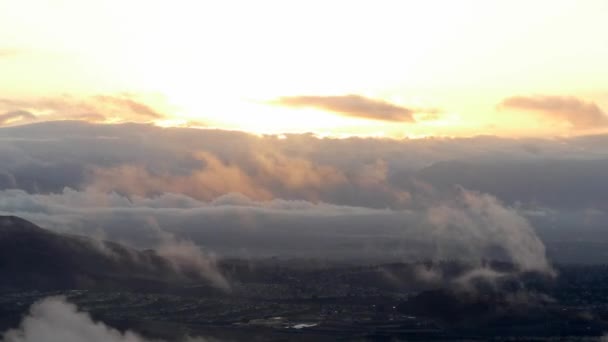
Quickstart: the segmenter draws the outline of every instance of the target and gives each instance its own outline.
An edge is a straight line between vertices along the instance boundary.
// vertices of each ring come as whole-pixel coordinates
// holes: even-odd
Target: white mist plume
[[[148,216],[145,220],[152,229],[160,242],[155,249],[157,254],[168,260],[173,268],[179,273],[196,275],[198,277],[209,280],[215,286],[226,291],[230,289],[230,285],[227,280],[221,273],[217,267],[217,261],[214,254],[203,252],[200,246],[189,240],[177,237],[172,233],[163,230],[154,217]]]
[[[460,245],[467,255],[462,256],[477,260],[486,257],[491,249],[499,249],[501,253],[521,271],[534,271],[552,275],[554,271],[546,257],[545,246],[535,233],[529,222],[514,209],[504,206],[499,200],[492,196],[463,189],[459,189],[457,197],[451,200],[443,200],[427,209],[427,219],[439,244],[438,254],[442,247],[448,248],[447,244]]]
[[[79,311],[76,306],[59,297],[49,297],[36,303],[31,306],[29,315],[24,318],[17,329],[10,330],[4,333],[1,342],[118,342],[164,342],[159,340],[149,340],[131,331],[121,332],[108,326],[101,322],[93,321],[88,313]],[[188,338],[182,342],[211,342],[207,339],[201,338],[192,339]]]
[[[162,243],[156,250],[159,255],[169,260],[174,268],[179,272],[190,273],[194,272],[198,276],[206,279],[210,281],[217,287],[225,290],[229,290],[230,286],[227,280],[219,271],[216,266],[216,260],[215,255],[203,253],[200,247],[190,240],[179,240],[170,234],[166,234],[167,238],[163,239]]]

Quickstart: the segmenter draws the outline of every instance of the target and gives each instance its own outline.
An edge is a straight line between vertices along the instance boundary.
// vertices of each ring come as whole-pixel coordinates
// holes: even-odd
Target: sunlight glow
[[[518,135],[567,133],[568,127],[560,124],[548,126],[535,116],[515,111],[499,112],[495,106],[506,97],[521,94],[571,95],[593,101],[603,108],[608,108],[608,98],[597,90],[608,88],[608,45],[597,41],[597,33],[608,31],[605,17],[607,2],[587,0],[584,5],[574,1],[526,1],[492,2],[473,0],[453,2],[437,1],[326,2],[314,0],[295,4],[276,1],[247,2],[143,1],[24,0],[0,4],[0,40],[16,53],[0,58],[0,88],[6,89],[5,96],[64,94],[83,95],[128,92],[138,94],[159,94],[173,107],[159,125],[193,123],[256,132],[307,131],[396,136],[411,135],[472,135],[484,133]],[[425,106],[439,109],[438,118],[414,123],[379,122],[342,117],[328,112],[259,105],[260,101],[283,96],[356,94],[393,103],[395,99],[410,99],[397,104],[416,108],[420,99],[425,99]]]

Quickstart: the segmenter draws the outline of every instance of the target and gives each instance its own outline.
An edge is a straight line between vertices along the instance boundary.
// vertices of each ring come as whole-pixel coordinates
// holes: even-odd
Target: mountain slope
[[[59,234],[41,228],[28,221],[12,216],[0,216],[0,288],[33,288],[37,289],[56,288],[107,288],[140,289],[156,288],[193,281],[187,277],[177,272],[170,261],[151,251],[139,251],[113,242],[101,241],[81,236]]]

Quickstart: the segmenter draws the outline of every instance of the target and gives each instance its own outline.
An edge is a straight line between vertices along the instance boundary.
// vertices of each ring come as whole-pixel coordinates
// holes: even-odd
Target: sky
[[[162,126],[191,126],[276,134],[310,132],[320,136],[367,136],[392,138],[442,136],[562,137],[601,133],[608,129],[608,41],[607,2],[601,0],[571,1],[315,1],[178,1],[8,0],[0,4],[0,126],[52,120],[73,119],[99,123],[147,122]]]
[[[0,215],[15,215],[54,232],[88,236],[97,242],[114,241],[142,250],[152,249],[180,267],[192,266],[221,289],[231,287],[216,265],[221,258],[343,261],[363,263],[464,260],[477,268],[470,274],[488,278],[487,259],[511,262],[515,273],[535,272],[555,277],[554,264],[608,264],[608,61],[608,0],[394,0],[219,1],[161,0],[0,0]],[[82,341],[82,334],[100,341],[146,341],[140,336],[107,328],[59,297],[35,304],[19,328],[2,335],[5,342],[38,341],[43,335],[52,341],[66,341],[63,331]]]
[[[23,0],[0,2],[0,214],[20,216],[48,229],[122,242],[134,247],[164,249],[169,239],[178,252],[198,251],[197,257],[297,257],[395,261],[498,258],[511,261],[524,270],[551,272],[551,262],[608,262],[605,222],[608,218],[608,62],[608,2],[604,1],[263,1],[146,1]]]

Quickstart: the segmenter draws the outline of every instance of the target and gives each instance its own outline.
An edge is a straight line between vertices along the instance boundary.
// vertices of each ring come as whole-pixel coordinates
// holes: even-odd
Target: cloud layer
[[[388,140],[382,139],[323,139],[310,135],[256,136],[238,132],[158,127],[140,124],[100,125],[72,121],[45,123],[0,129],[0,183],[2,211],[23,216],[46,227],[125,241],[140,247],[159,247],[166,234],[173,234],[177,244],[193,242],[205,252],[216,252],[221,255],[281,255],[306,256],[331,252],[333,257],[398,258],[406,259],[432,257],[499,255],[502,247],[472,248],[453,235],[447,234],[434,245],[431,232],[441,231],[443,221],[435,219],[445,214],[452,221],[474,226],[480,231],[494,227],[487,220],[468,218],[467,197],[454,191],[461,185],[482,199],[489,194],[493,200],[480,200],[485,211],[493,201],[516,216],[525,215],[544,226],[554,225],[553,216],[579,229],[573,217],[581,217],[586,212],[604,212],[608,210],[608,188],[604,179],[608,169],[607,137],[601,135],[562,139],[507,139],[492,137],[457,139]],[[505,244],[481,234],[489,245],[501,246]],[[519,231],[525,231],[519,219],[512,219]],[[483,214],[493,218],[497,210]]]
[[[387,140],[354,138],[348,139],[322,139],[305,134],[289,135],[283,138],[275,136],[255,136],[243,133],[213,130],[161,128],[150,125],[125,124],[121,125],[96,125],[79,122],[54,122],[0,129],[0,189],[21,189],[34,193],[60,192],[66,187],[81,190],[92,187],[105,192],[116,191],[122,194],[148,196],[168,192],[185,194],[193,198],[208,201],[230,192],[238,192],[258,201],[276,198],[375,208],[407,208],[426,183],[441,191],[460,184],[471,190],[490,193],[509,203],[521,202],[555,206],[600,206],[608,200],[608,191],[604,191],[603,174],[608,171],[608,152],[604,147],[608,140],[605,135],[565,139],[504,139],[489,137],[462,139]]]
[[[526,219],[491,196],[459,189],[449,196],[428,199],[419,203],[417,210],[394,210],[339,206],[329,204],[275,199],[271,201],[259,202],[238,194],[225,195],[211,202],[201,202],[183,195],[167,194],[151,198],[136,197],[128,198],[115,194],[66,190],[62,194],[30,195],[18,190],[0,191],[0,210],[10,212],[52,229],[104,237],[145,247],[163,242],[164,234],[170,234],[180,239],[189,239],[208,251],[216,251],[224,256],[255,257],[273,256],[362,260],[401,260],[405,261],[458,259],[480,264],[485,259],[499,259],[512,262],[522,270],[550,273],[551,268],[546,258],[544,246]],[[179,262],[192,263],[203,262],[201,269],[208,275],[207,260],[193,258],[198,247],[181,244],[164,249],[160,248],[161,254]]]

